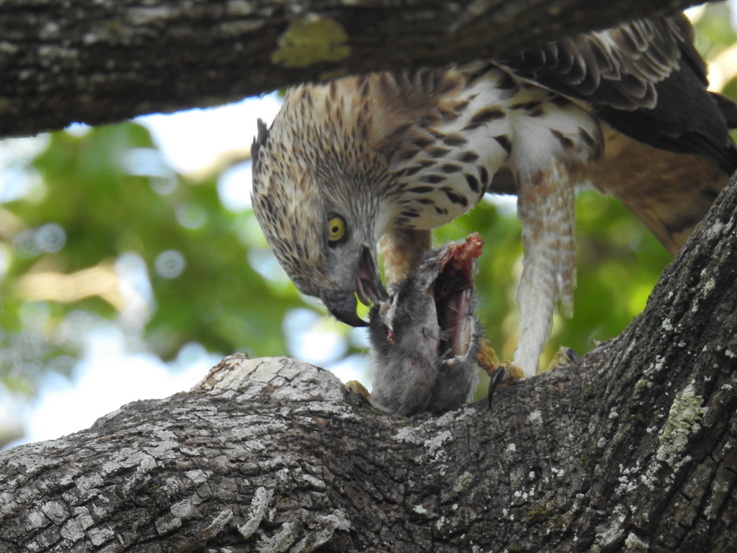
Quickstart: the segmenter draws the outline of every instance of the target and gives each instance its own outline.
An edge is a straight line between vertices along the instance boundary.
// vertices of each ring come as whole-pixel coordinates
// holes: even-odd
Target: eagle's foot
[[[495,351],[491,346],[487,339],[481,338],[479,341],[479,349],[477,353],[477,362],[480,368],[484,370],[492,378],[500,368],[504,368],[506,375],[504,382],[508,384],[515,380],[524,378],[524,372],[521,368],[509,361],[500,361]]]
[[[345,388],[351,393],[361,395],[366,399],[370,401],[371,399],[371,394],[363,384],[356,380],[351,380],[344,384]]]
[[[490,376],[492,376],[496,370],[500,367],[501,363],[495,351],[491,346],[489,342],[486,338],[479,338],[479,348],[477,354],[477,361],[479,366]]]
[[[524,371],[519,367],[508,361],[499,361],[497,354],[486,339],[481,339],[478,353],[477,354],[477,361],[480,367],[487,372],[491,379],[487,399],[487,405],[490,408],[495,390],[505,388],[517,380],[524,378]]]
[[[580,360],[580,356],[572,349],[564,346],[561,346],[555,354],[548,365],[545,370],[550,371],[567,366]]]

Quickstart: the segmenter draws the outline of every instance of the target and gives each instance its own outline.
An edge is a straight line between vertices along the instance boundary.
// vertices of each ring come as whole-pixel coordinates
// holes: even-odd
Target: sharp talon
[[[487,397],[487,410],[490,410],[491,408],[494,392],[499,383],[505,378],[506,374],[506,370],[504,366],[500,366],[496,371],[490,381],[489,386]]]

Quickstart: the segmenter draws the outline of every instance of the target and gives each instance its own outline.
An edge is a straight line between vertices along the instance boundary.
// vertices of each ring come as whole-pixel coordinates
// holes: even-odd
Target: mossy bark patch
[[[319,63],[340,61],[350,56],[350,48],[348,44],[348,36],[342,26],[335,20],[324,17],[311,16],[294,21],[279,39],[279,48],[272,56],[272,60],[275,64],[293,68],[310,66]]]

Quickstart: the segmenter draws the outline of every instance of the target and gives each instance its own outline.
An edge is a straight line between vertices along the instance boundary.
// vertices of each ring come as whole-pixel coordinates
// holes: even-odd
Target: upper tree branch
[[[62,128],[75,121],[94,125],[119,121],[146,113],[220,104],[301,81],[379,69],[404,68],[498,56],[505,52],[574,33],[613,25],[625,19],[668,12],[694,4],[693,0],[614,0],[605,3],[598,0],[418,0],[398,3],[393,0],[306,0],[291,2],[256,0],[185,1],[181,0],[71,0],[6,0],[0,3],[0,136],[18,136]]]

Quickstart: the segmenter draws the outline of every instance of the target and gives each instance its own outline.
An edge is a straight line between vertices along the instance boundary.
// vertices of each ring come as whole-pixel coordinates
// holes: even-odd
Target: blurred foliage
[[[188,342],[199,342],[209,350],[226,354],[240,349],[256,356],[289,354],[283,328],[293,334],[296,320],[343,334],[346,343],[340,350],[346,356],[360,349],[349,340],[347,328],[306,316],[285,324],[285,316],[295,308],[322,311],[300,295],[276,266],[251,211],[232,212],[224,207],[218,194],[218,170],[200,179],[175,174],[163,161],[144,126],[127,123],[92,129],[85,133],[54,132],[44,150],[21,168],[36,181],[27,192],[0,206],[0,381],[12,392],[32,395],[39,378],[49,370],[68,373],[81,350],[86,334],[104,321],[112,321],[163,359],[171,359]],[[578,238],[578,281],[573,319],[556,320],[548,358],[561,343],[582,353],[617,335],[644,306],[649,293],[670,257],[656,239],[617,202],[590,191],[581,193],[577,202]],[[479,231],[488,244],[479,264],[480,313],[489,339],[500,355],[510,359],[514,348],[516,327],[515,295],[521,266],[520,226],[513,207],[484,202],[472,212],[436,232],[436,242],[462,238],[472,231]],[[737,36],[730,24],[728,5],[710,5],[699,21],[698,48],[709,58],[715,58],[735,44]],[[737,97],[737,80],[733,74],[723,82],[727,93]]]
[[[285,312],[300,301],[295,288],[260,276],[248,262],[247,253],[267,249],[252,213],[234,213],[224,209],[217,192],[217,173],[197,182],[172,172],[163,162],[146,129],[134,123],[93,128],[79,136],[65,132],[53,133],[46,149],[32,161],[31,168],[39,174],[39,183],[21,198],[5,203],[0,209],[17,223],[13,236],[3,237],[9,259],[4,279],[0,280],[3,354],[0,363],[4,383],[34,378],[38,372],[26,370],[64,353],[67,359],[79,352],[80,343],[65,326],[71,313],[83,311],[102,319],[114,319],[130,333],[143,326],[147,348],[168,361],[188,342],[198,342],[211,351],[229,352],[239,349],[254,355],[286,354],[281,329]],[[142,268],[137,287],[124,279],[138,264]],[[29,335],[46,344],[28,349]],[[13,385],[14,390],[33,390],[32,383]]]

